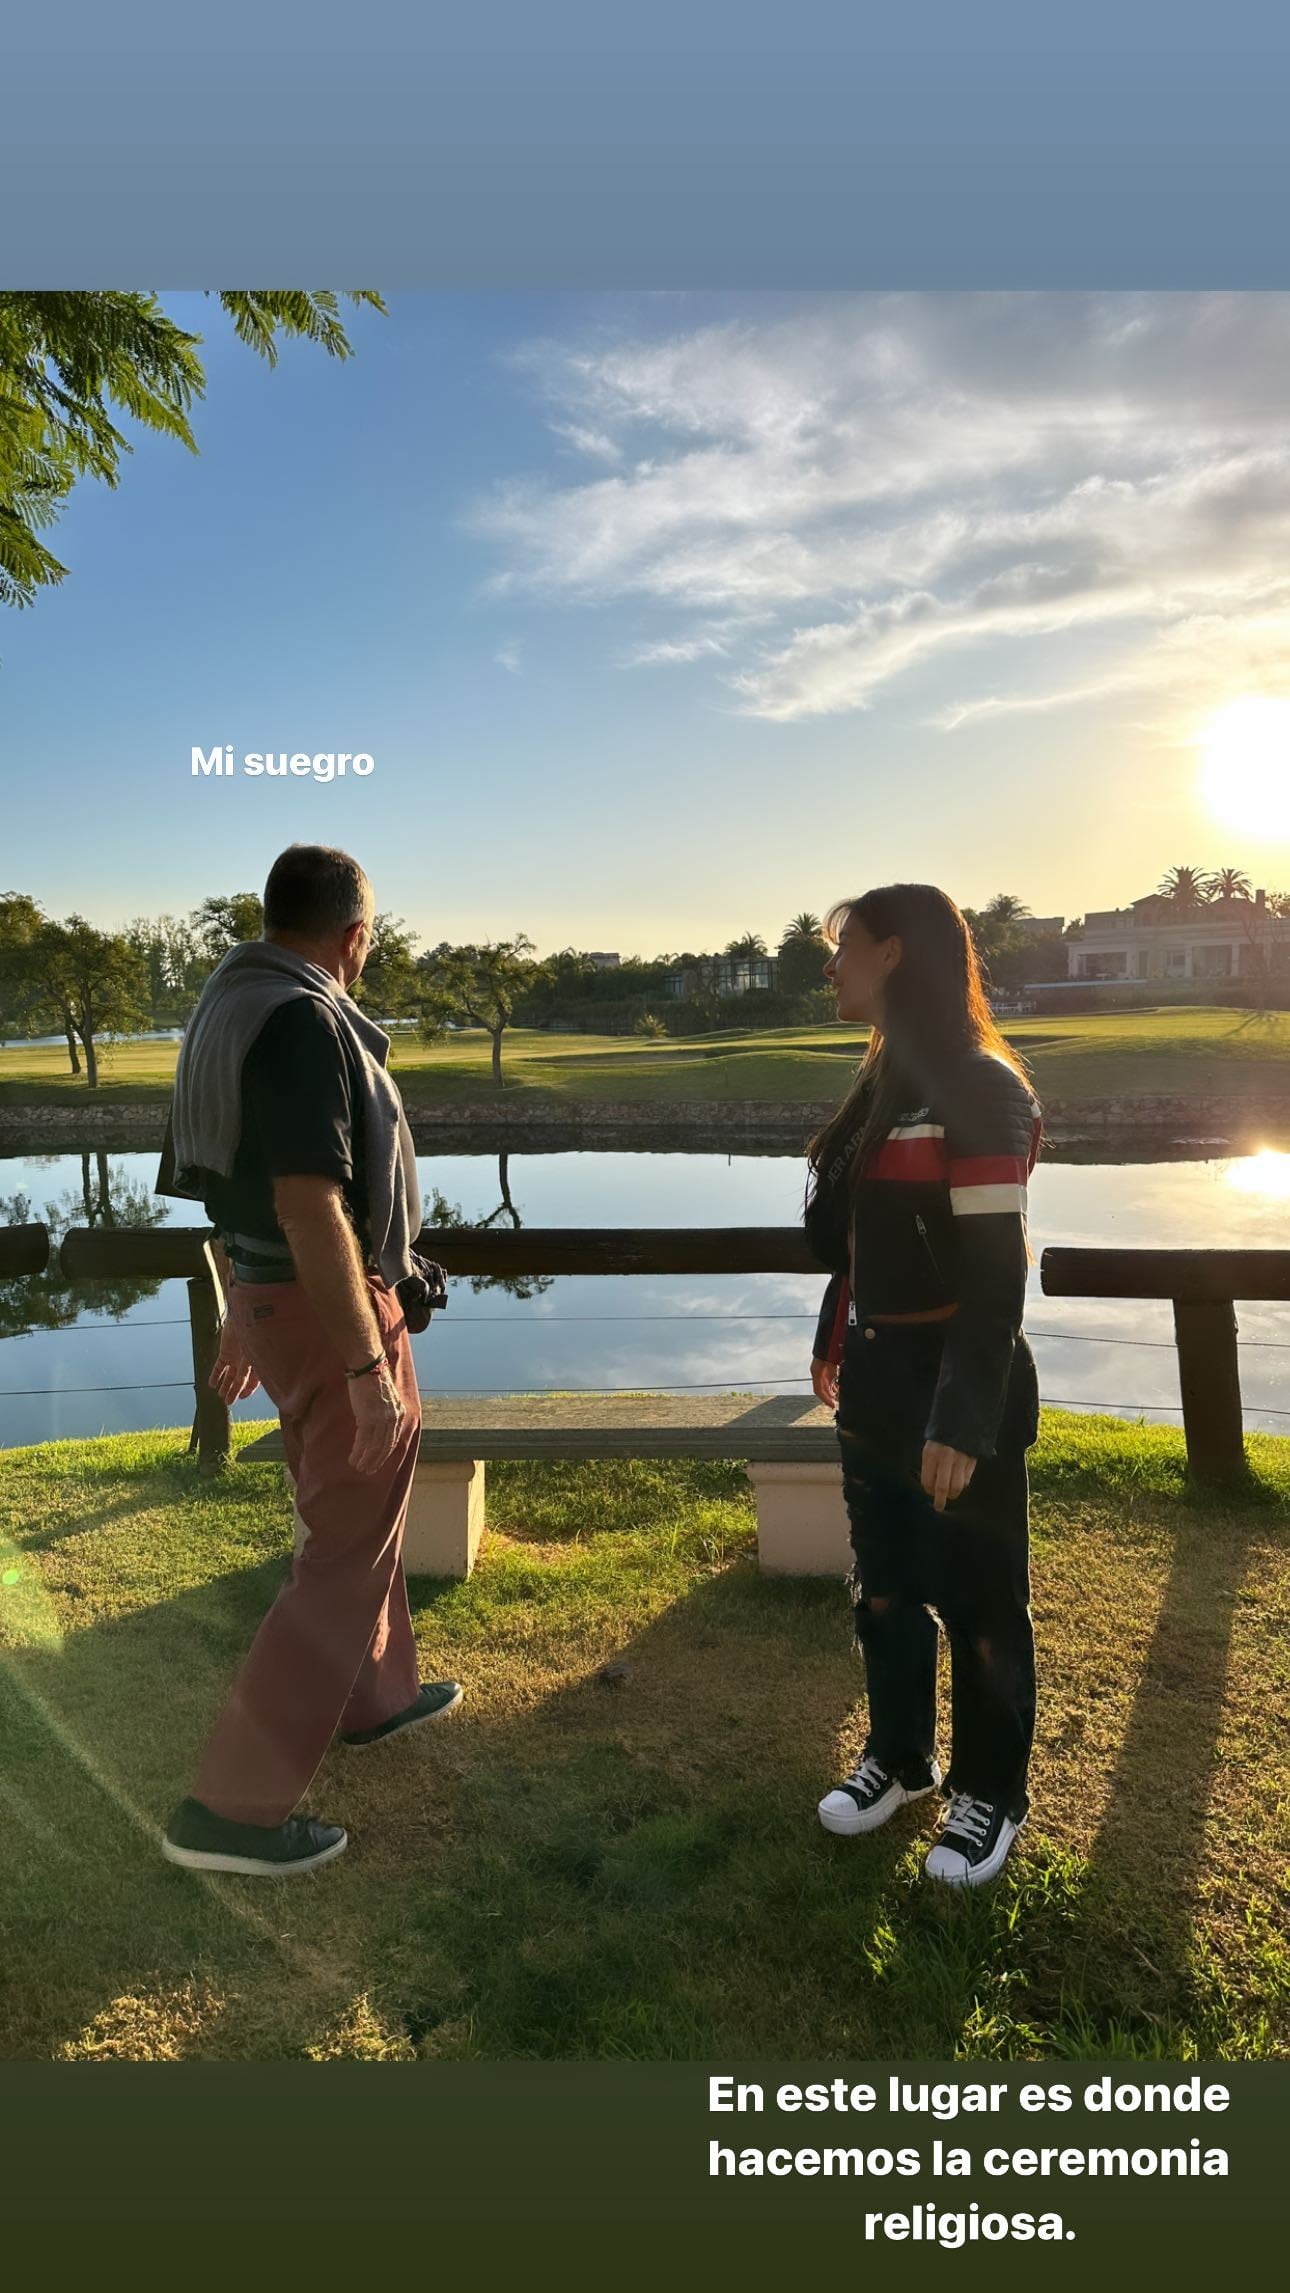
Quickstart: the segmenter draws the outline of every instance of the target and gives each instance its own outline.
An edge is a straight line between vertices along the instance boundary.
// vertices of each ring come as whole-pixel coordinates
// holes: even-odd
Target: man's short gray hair
[[[267,934],[288,933],[322,937],[342,933],[358,921],[371,921],[375,907],[371,883],[359,863],[341,849],[294,843],[279,856],[270,870],[264,893],[264,927]]]

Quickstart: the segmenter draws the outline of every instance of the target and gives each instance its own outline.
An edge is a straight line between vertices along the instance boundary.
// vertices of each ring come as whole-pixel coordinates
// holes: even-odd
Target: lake
[[[809,1350],[824,1277],[766,1276],[557,1278],[527,1298],[454,1280],[449,1308],[414,1345],[423,1390],[473,1393],[585,1388],[809,1390]],[[466,1219],[511,1223],[506,1196],[525,1227],[794,1224],[800,1216],[803,1166],[796,1155],[599,1151],[497,1155],[421,1155],[423,1192],[435,1190]],[[0,1446],[191,1422],[193,1405],[184,1282],[45,1292],[44,1314],[65,1324],[0,1337]],[[1030,1184],[1030,1234],[1036,1257],[1048,1244],[1283,1247],[1290,1227],[1290,1154],[1271,1151],[1246,1156],[1116,1163],[1043,1159]],[[1171,1310],[1167,1302],[1045,1300],[1034,1268],[1027,1324],[1047,1402],[1181,1424]],[[25,1213],[60,1228],[99,1213],[105,1189],[117,1223],[205,1223],[200,1207],[154,1201],[155,1152],[0,1158],[0,1221]],[[1290,1431],[1290,1306],[1238,1305],[1248,1429]],[[1,1329],[13,1332],[41,1284],[0,1284]],[[273,1415],[262,1393],[237,1406],[238,1419]]]

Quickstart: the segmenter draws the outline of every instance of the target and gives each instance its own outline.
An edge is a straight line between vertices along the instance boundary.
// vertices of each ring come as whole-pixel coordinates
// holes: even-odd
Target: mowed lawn
[[[658,1041],[512,1030],[503,1039],[503,1090],[512,1107],[522,1100],[826,1104],[840,1096],[865,1046],[865,1030],[828,1026]],[[1142,1093],[1243,1096],[1290,1088],[1290,1012],[1254,1013],[1214,1007],[1009,1021],[1006,1032],[1028,1059],[1041,1098],[1091,1098]],[[127,1041],[104,1047],[98,1092],[70,1074],[64,1049],[11,1047],[0,1052],[0,1105],[161,1100],[172,1088],[175,1045]],[[433,1046],[396,1034],[393,1065],[409,1105],[487,1104],[495,1098],[488,1037],[472,1029]]]
[[[228,1679],[288,1564],[290,1512],[275,1468],[240,1464],[220,1483],[201,1484],[174,1433],[12,1451],[0,1461],[0,1797],[7,1849],[0,1863],[0,2056],[57,2059],[531,2057],[866,2059],[1285,2056],[1290,1989],[1284,1885],[1290,1440],[1252,1439],[1257,1501],[1203,1502],[1187,1495],[1176,1431],[1048,1412],[1033,1460],[1036,1619],[1042,1683],[1032,1818],[999,1885],[966,1898],[935,1890],[918,1875],[934,1818],[921,1803],[867,1841],[836,1840],[818,1827],[814,1803],[857,1754],[859,1672],[842,1581],[761,1578],[747,1483],[734,1465],[489,1467],[489,1531],[472,1581],[412,1585],[425,1674],[462,1677],[469,1700],[454,1719],[367,1755],[330,1755],[309,1802],[351,1828],[350,1852],[311,1880],[202,1880],[163,1863],[157,1829],[185,1787]],[[631,1668],[616,1686],[597,1676],[613,1657]]]

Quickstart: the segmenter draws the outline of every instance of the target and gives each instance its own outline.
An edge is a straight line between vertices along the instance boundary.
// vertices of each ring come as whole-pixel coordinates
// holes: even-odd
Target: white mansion
[[[1149,895],[1122,909],[1089,912],[1082,921],[1065,927],[1060,934],[1066,961],[1050,978],[1027,985],[1055,985],[1061,980],[1187,981],[1247,978],[1272,971],[1290,971],[1290,920],[1274,916],[1267,908],[1265,891],[1259,890],[1251,897],[1212,899],[1181,910],[1174,900],[1159,894]]]

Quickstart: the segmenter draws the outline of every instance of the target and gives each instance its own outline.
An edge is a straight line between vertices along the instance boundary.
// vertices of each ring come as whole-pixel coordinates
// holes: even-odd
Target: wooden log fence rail
[[[1232,1488],[1247,1479],[1234,1305],[1237,1299],[1290,1301],[1290,1251],[1063,1247],[1045,1249],[1040,1262],[1041,1290],[1046,1297],[1141,1298],[1172,1302],[1188,1466],[1196,1481]],[[418,1245],[457,1276],[798,1273],[823,1275],[798,1227],[639,1229],[428,1229]],[[194,1227],[142,1233],[119,1229],[72,1229],[58,1252],[62,1273],[72,1278],[185,1278],[188,1288],[197,1414],[193,1437],[204,1470],[218,1470],[231,1453],[228,1410],[207,1385],[223,1303],[208,1231]],[[31,1254],[24,1271],[40,1271],[40,1229],[0,1229],[0,1272],[16,1270],[3,1254],[4,1233],[21,1238],[10,1246],[12,1257]]]
[[[1188,1468],[1197,1483],[1237,1488],[1248,1478],[1240,1381],[1235,1300],[1290,1301],[1290,1251],[1271,1249],[1113,1249],[1055,1246],[1042,1252],[1041,1287],[1045,1296],[1168,1300],[1172,1302]]]

